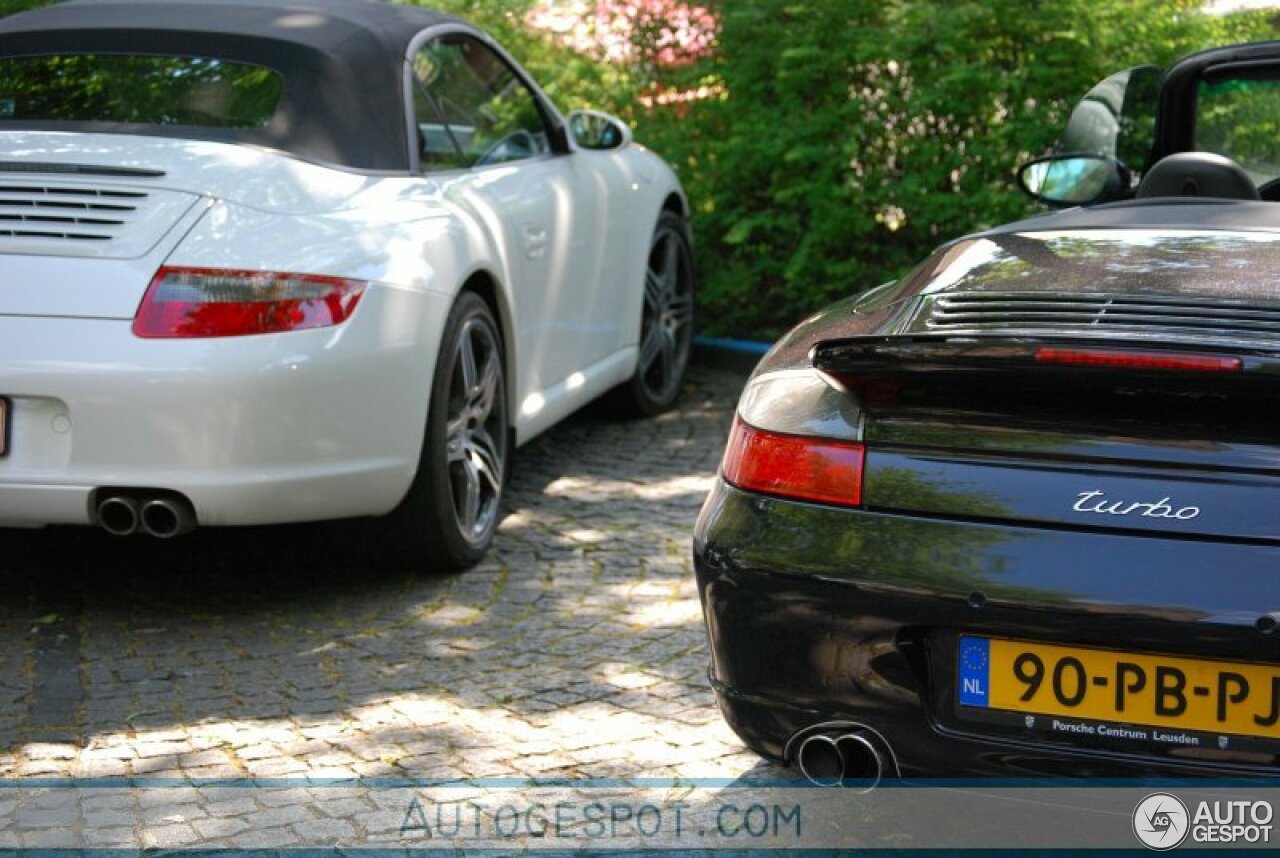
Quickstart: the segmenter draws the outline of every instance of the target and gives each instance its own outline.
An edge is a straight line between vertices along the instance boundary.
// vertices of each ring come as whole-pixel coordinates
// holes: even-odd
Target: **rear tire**
[[[405,566],[431,572],[448,572],[472,567],[484,557],[496,533],[505,490],[510,448],[504,354],[498,326],[485,300],[466,291],[459,296],[446,323],[430,393],[428,418],[417,472],[405,498],[395,510],[377,522],[386,545],[396,561]]]
[[[693,341],[696,277],[687,223],[675,213],[664,211],[657,222],[646,265],[637,368],[632,378],[615,391],[615,402],[627,413],[638,416],[654,416],[671,408],[679,396],[688,367]]]

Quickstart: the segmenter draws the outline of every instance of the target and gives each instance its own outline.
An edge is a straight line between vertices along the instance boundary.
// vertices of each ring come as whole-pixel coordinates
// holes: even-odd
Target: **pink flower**
[[[528,20],[531,25],[551,32],[564,44],[583,53],[611,62],[669,67],[687,64],[709,54],[715,45],[719,21],[707,8],[676,0],[543,0],[531,12]]]

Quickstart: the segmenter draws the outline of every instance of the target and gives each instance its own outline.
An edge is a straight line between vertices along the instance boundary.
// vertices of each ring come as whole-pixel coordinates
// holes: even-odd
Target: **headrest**
[[[1135,198],[1172,197],[1205,197],[1256,201],[1260,199],[1258,189],[1243,168],[1233,160],[1217,154],[1205,152],[1183,152],[1169,155],[1160,160],[1146,172],[1135,193]]]

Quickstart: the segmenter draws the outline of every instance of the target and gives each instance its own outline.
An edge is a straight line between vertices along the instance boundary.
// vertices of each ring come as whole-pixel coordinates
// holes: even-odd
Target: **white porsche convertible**
[[[513,59],[484,34],[457,18],[377,0],[73,0],[0,21],[0,526],[95,525],[117,535],[175,536],[193,528],[369,517],[382,551],[423,568],[460,568],[477,562],[494,538],[511,452],[591,399],[611,391],[640,414],[655,414],[674,403],[689,358],[695,285],[683,193],[672,171],[613,118],[588,111],[563,116]]]

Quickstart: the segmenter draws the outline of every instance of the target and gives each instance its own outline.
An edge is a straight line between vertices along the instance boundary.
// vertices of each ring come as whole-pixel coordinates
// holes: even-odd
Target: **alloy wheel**
[[[692,341],[694,301],[693,296],[694,280],[692,262],[685,239],[674,226],[662,223],[654,236],[645,277],[644,310],[641,330],[638,378],[651,399],[658,402],[665,402],[671,398],[682,381],[689,358]]]
[[[446,431],[446,457],[454,515],[460,533],[469,543],[478,544],[485,540],[497,522],[506,462],[506,412],[502,357],[496,333],[484,317],[475,316],[467,320],[460,329],[452,355]]]

